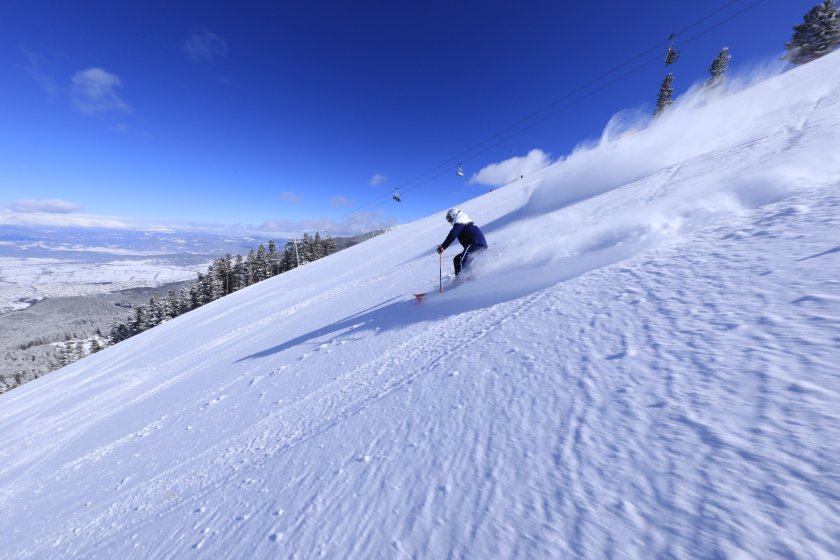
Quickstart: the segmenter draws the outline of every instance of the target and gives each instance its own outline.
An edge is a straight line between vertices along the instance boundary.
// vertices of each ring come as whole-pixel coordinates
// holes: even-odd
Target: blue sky
[[[730,72],[742,72],[778,58],[793,29],[816,0],[619,1],[591,2],[524,1],[518,2],[365,2],[75,1],[5,0],[0,27],[0,221],[91,224],[200,225],[204,227],[287,232],[317,229],[341,233],[414,220],[476,196],[498,183],[493,164],[530,155],[533,166],[568,153],[581,141],[598,137],[612,115],[627,108],[651,112],[661,80],[669,70],[675,73],[677,94],[707,76],[709,64],[723,45],[733,54]],[[662,63],[669,34],[675,32],[681,59],[667,70]],[[523,131],[504,129],[551,105]],[[619,67],[608,79],[634,71],[612,85],[595,79]],[[398,187],[404,201],[395,204],[389,196]],[[458,161],[464,161],[464,178],[455,174]],[[629,65],[620,64],[652,49]]]

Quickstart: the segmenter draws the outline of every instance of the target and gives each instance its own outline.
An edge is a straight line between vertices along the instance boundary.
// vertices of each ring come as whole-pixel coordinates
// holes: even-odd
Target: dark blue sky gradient
[[[0,27],[3,81],[0,91],[0,207],[21,199],[61,199],[80,204],[87,213],[172,223],[187,221],[242,224],[343,218],[356,207],[377,200],[370,208],[398,222],[426,215],[487,191],[466,181],[484,166],[539,148],[559,157],[587,138],[597,137],[611,116],[622,109],[652,110],[659,84],[667,71],[662,63],[667,37],[731,2],[687,2],[674,0],[582,2],[314,2],[148,2],[11,0],[4,3]],[[705,76],[720,47],[731,47],[733,73],[776,59],[813,0],[769,0],[727,23],[720,23],[757,0],[739,0],[677,39],[677,44],[712,26],[720,26],[681,47],[681,60],[672,67],[677,94]],[[550,103],[569,94],[628,59],[662,42],[647,58],[655,62],[522,133],[479,155],[464,156],[466,177],[456,177],[454,162],[439,176],[416,188],[410,181]],[[72,76],[88,68],[100,68],[122,81],[114,90],[125,107],[83,112],[73,103]],[[227,52],[203,61],[188,57],[183,45],[191,36],[211,33],[225,42]],[[389,192],[402,185],[404,203],[390,203]],[[389,178],[375,187],[368,183],[376,173]]]

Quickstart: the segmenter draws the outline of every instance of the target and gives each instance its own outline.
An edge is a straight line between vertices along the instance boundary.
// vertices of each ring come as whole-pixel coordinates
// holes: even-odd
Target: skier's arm
[[[465,226],[465,224],[457,223],[453,225],[451,230],[444,241],[440,246],[445,250],[458,236],[461,232]]]

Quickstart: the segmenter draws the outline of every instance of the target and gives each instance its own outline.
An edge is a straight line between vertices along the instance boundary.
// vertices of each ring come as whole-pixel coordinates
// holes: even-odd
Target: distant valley
[[[193,281],[199,272],[205,272],[211,261],[225,254],[245,254],[268,240],[254,237],[237,237],[198,233],[77,228],[31,228],[15,226],[0,226],[0,393],[52,371],[59,365],[60,352],[66,341],[90,341],[97,337],[104,340],[112,321],[126,319],[133,306],[147,303],[155,291],[164,296],[169,289],[177,290]]]

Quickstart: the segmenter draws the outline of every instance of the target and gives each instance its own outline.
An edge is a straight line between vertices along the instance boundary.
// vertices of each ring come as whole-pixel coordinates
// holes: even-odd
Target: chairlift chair
[[[668,49],[666,53],[665,62],[666,67],[667,66],[677,61],[679,57],[679,53],[673,47],[673,43],[676,35],[672,33],[669,38],[670,43]]]
[[[464,175],[464,173],[462,167],[462,163],[459,163],[458,168],[456,172],[458,176],[463,177]]]

